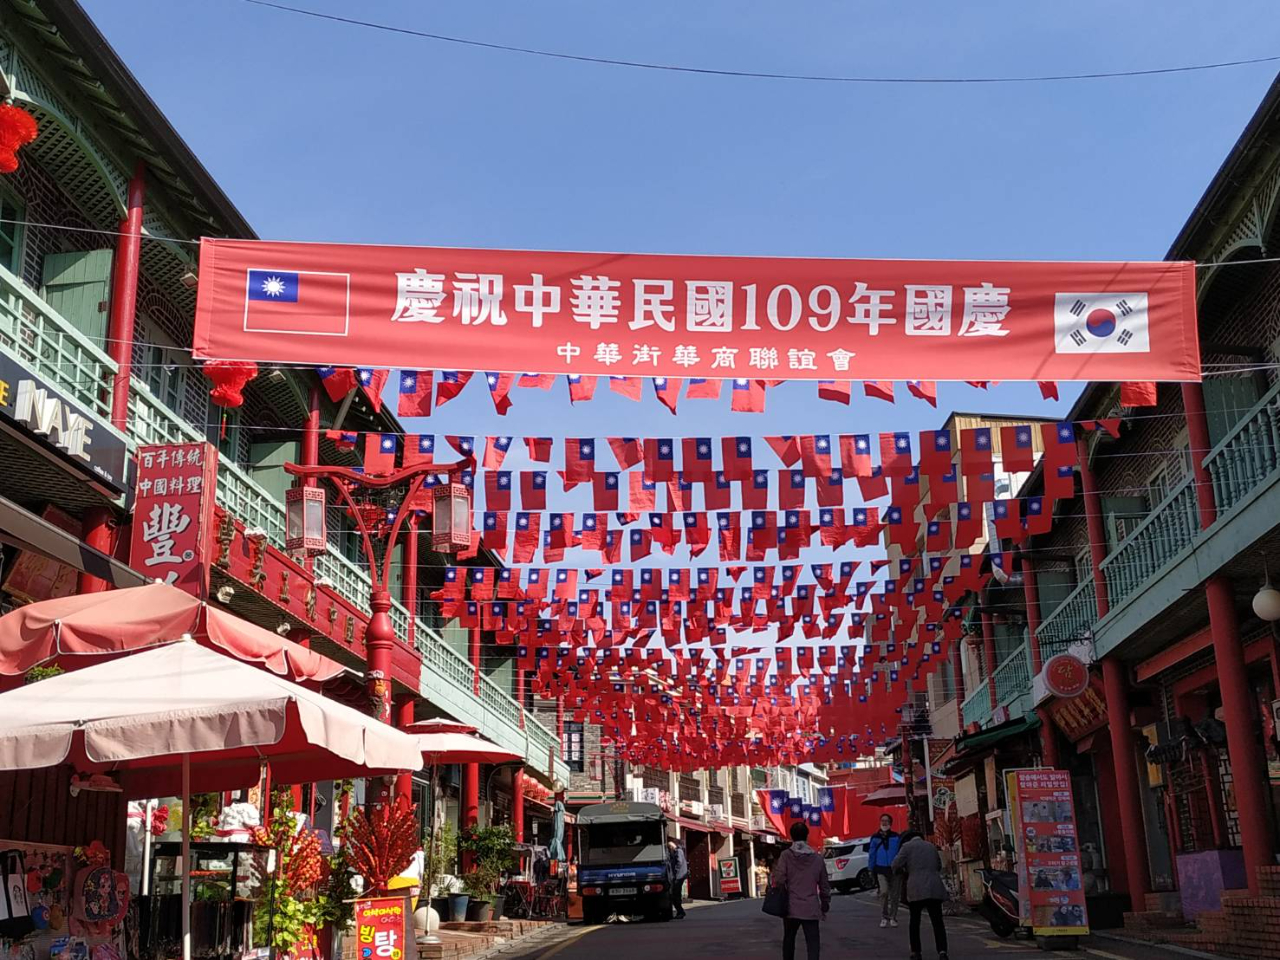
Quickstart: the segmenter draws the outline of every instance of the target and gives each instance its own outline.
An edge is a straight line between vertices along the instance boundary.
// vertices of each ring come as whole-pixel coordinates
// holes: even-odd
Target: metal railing
[[[1198,511],[1193,480],[1189,477],[1173,489],[1103,562],[1101,568],[1106,579],[1111,605],[1117,605],[1135,592],[1179,553],[1192,542],[1199,531]]]
[[[1091,634],[1093,626],[1097,619],[1096,586],[1091,576],[1079,584],[1042,622],[1037,632],[1042,661],[1063,652],[1074,642]]]
[[[1030,651],[1028,646],[1024,643],[997,666],[993,674],[997,703],[1001,706],[1012,707],[1030,688]]]
[[[962,705],[963,720],[966,727],[974,722],[984,727],[991,718],[992,710],[990,700],[990,695],[987,683],[983,681],[975,690],[969,693]]]
[[[1280,468],[1280,381],[1278,381],[1209,453],[1203,461],[1210,475],[1218,516],[1226,514],[1258,487],[1271,480]]]

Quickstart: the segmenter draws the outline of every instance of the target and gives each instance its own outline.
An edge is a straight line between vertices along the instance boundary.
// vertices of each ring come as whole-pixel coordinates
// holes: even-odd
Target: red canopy
[[[339,663],[164,583],[155,584],[66,597],[28,604],[0,618],[0,675],[20,675],[50,659],[77,656],[109,656],[158,646],[188,637],[244,661],[259,663],[274,673],[295,680],[326,681],[346,669]]]

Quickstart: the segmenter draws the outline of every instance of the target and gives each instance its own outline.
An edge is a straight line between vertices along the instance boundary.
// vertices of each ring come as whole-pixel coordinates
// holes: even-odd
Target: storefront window
[[[1086,894],[1110,890],[1105,844],[1102,833],[1101,818],[1096,784],[1097,778],[1092,753],[1077,753],[1069,758],[1073,794],[1076,810],[1077,835],[1080,846],[1082,883]]]
[[[565,722],[563,730],[563,757],[571,772],[583,773],[585,769],[584,746],[583,736],[584,732],[584,724],[579,722]]]

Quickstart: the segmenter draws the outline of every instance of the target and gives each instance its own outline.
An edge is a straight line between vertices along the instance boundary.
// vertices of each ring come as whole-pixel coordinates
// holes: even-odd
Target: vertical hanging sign
[[[137,484],[129,562],[133,567],[153,579],[161,580],[202,598],[207,594],[209,552],[206,547],[208,534],[211,530],[217,467],[217,450],[208,443],[144,445],[138,449]]]
[[[1036,936],[1083,936],[1089,933],[1070,772],[1050,769],[1007,770],[1006,780],[1019,867],[1019,896],[1023,922],[1030,925]]]

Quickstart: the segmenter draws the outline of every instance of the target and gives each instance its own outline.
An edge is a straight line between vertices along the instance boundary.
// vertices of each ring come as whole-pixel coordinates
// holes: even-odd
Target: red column
[[[308,401],[308,415],[301,438],[301,464],[309,466],[319,465],[320,416],[320,388],[318,384],[314,384],[310,387]],[[304,480],[304,486],[315,486],[318,482],[317,478],[309,477]]]
[[[516,843],[524,843],[524,786],[525,776],[523,768],[516,770],[513,776],[512,805],[512,828]]]
[[[996,658],[996,651],[992,618],[990,614],[982,611],[981,616],[982,632],[986,673],[986,681],[988,686],[991,709],[995,710],[998,703],[994,674],[997,665]]]
[[[1182,383],[1182,395],[1188,430],[1189,447],[1192,459],[1193,475],[1196,486],[1197,503],[1201,528],[1206,530],[1216,519],[1216,504],[1210,474],[1203,461],[1211,448],[1202,383]]]
[[[402,583],[402,603],[409,612],[406,641],[411,648],[416,649],[416,617],[418,606],[418,582],[419,536],[418,521],[416,515],[410,515],[407,521],[408,530],[405,545],[404,558],[405,568]]]
[[[479,820],[479,791],[480,767],[478,763],[463,764],[462,801],[462,829],[477,827]],[[473,864],[472,853],[464,851],[462,858],[463,872],[471,871]]]
[[[395,726],[399,729],[404,730],[415,722],[415,709],[416,697],[407,694],[397,702],[395,712]],[[396,777],[395,786],[395,796],[404,798],[406,802],[412,802],[413,791],[412,786],[412,774],[406,773]]]
[[[109,555],[114,553],[114,539],[111,524],[113,513],[107,506],[96,506],[86,509],[82,522],[82,538],[85,544]],[[78,575],[77,592],[83,594],[104,591],[110,589],[110,584],[106,581],[83,572]]]
[[[1102,667],[1120,821],[1124,852],[1124,863],[1133,910],[1144,910],[1144,895],[1151,890],[1149,868],[1131,721],[1127,669],[1113,656],[1102,659]]]
[[[394,627],[390,618],[391,598],[385,587],[371,591],[370,606],[372,613],[365,635],[366,659],[366,677],[374,715],[383,722],[391,724],[391,663],[395,640]]]
[[[113,282],[110,307],[107,351],[117,366],[112,392],[111,420],[114,426],[123,431],[127,430],[132,351],[134,333],[145,183],[143,165],[140,160],[128,185],[126,216],[121,222],[113,263]]]
[[[965,682],[963,670],[963,640],[958,640],[953,642],[951,653],[952,668],[955,680],[956,710],[959,730],[964,730],[963,705],[966,696]]]
[[[1256,702],[1248,683],[1242,645],[1240,641],[1234,595],[1230,581],[1220,575],[1208,579],[1205,587],[1220,691],[1223,707],[1241,836],[1250,890],[1256,895],[1258,888],[1258,868],[1273,864],[1273,845],[1264,793],[1265,769],[1258,741],[1255,718]]]
[[[1101,618],[1109,612],[1109,595],[1104,573],[1100,567],[1106,556],[1106,538],[1099,495],[1088,457],[1088,443],[1082,438],[1077,441],[1082,492],[1085,509],[1093,579],[1095,583],[1097,616]]]

